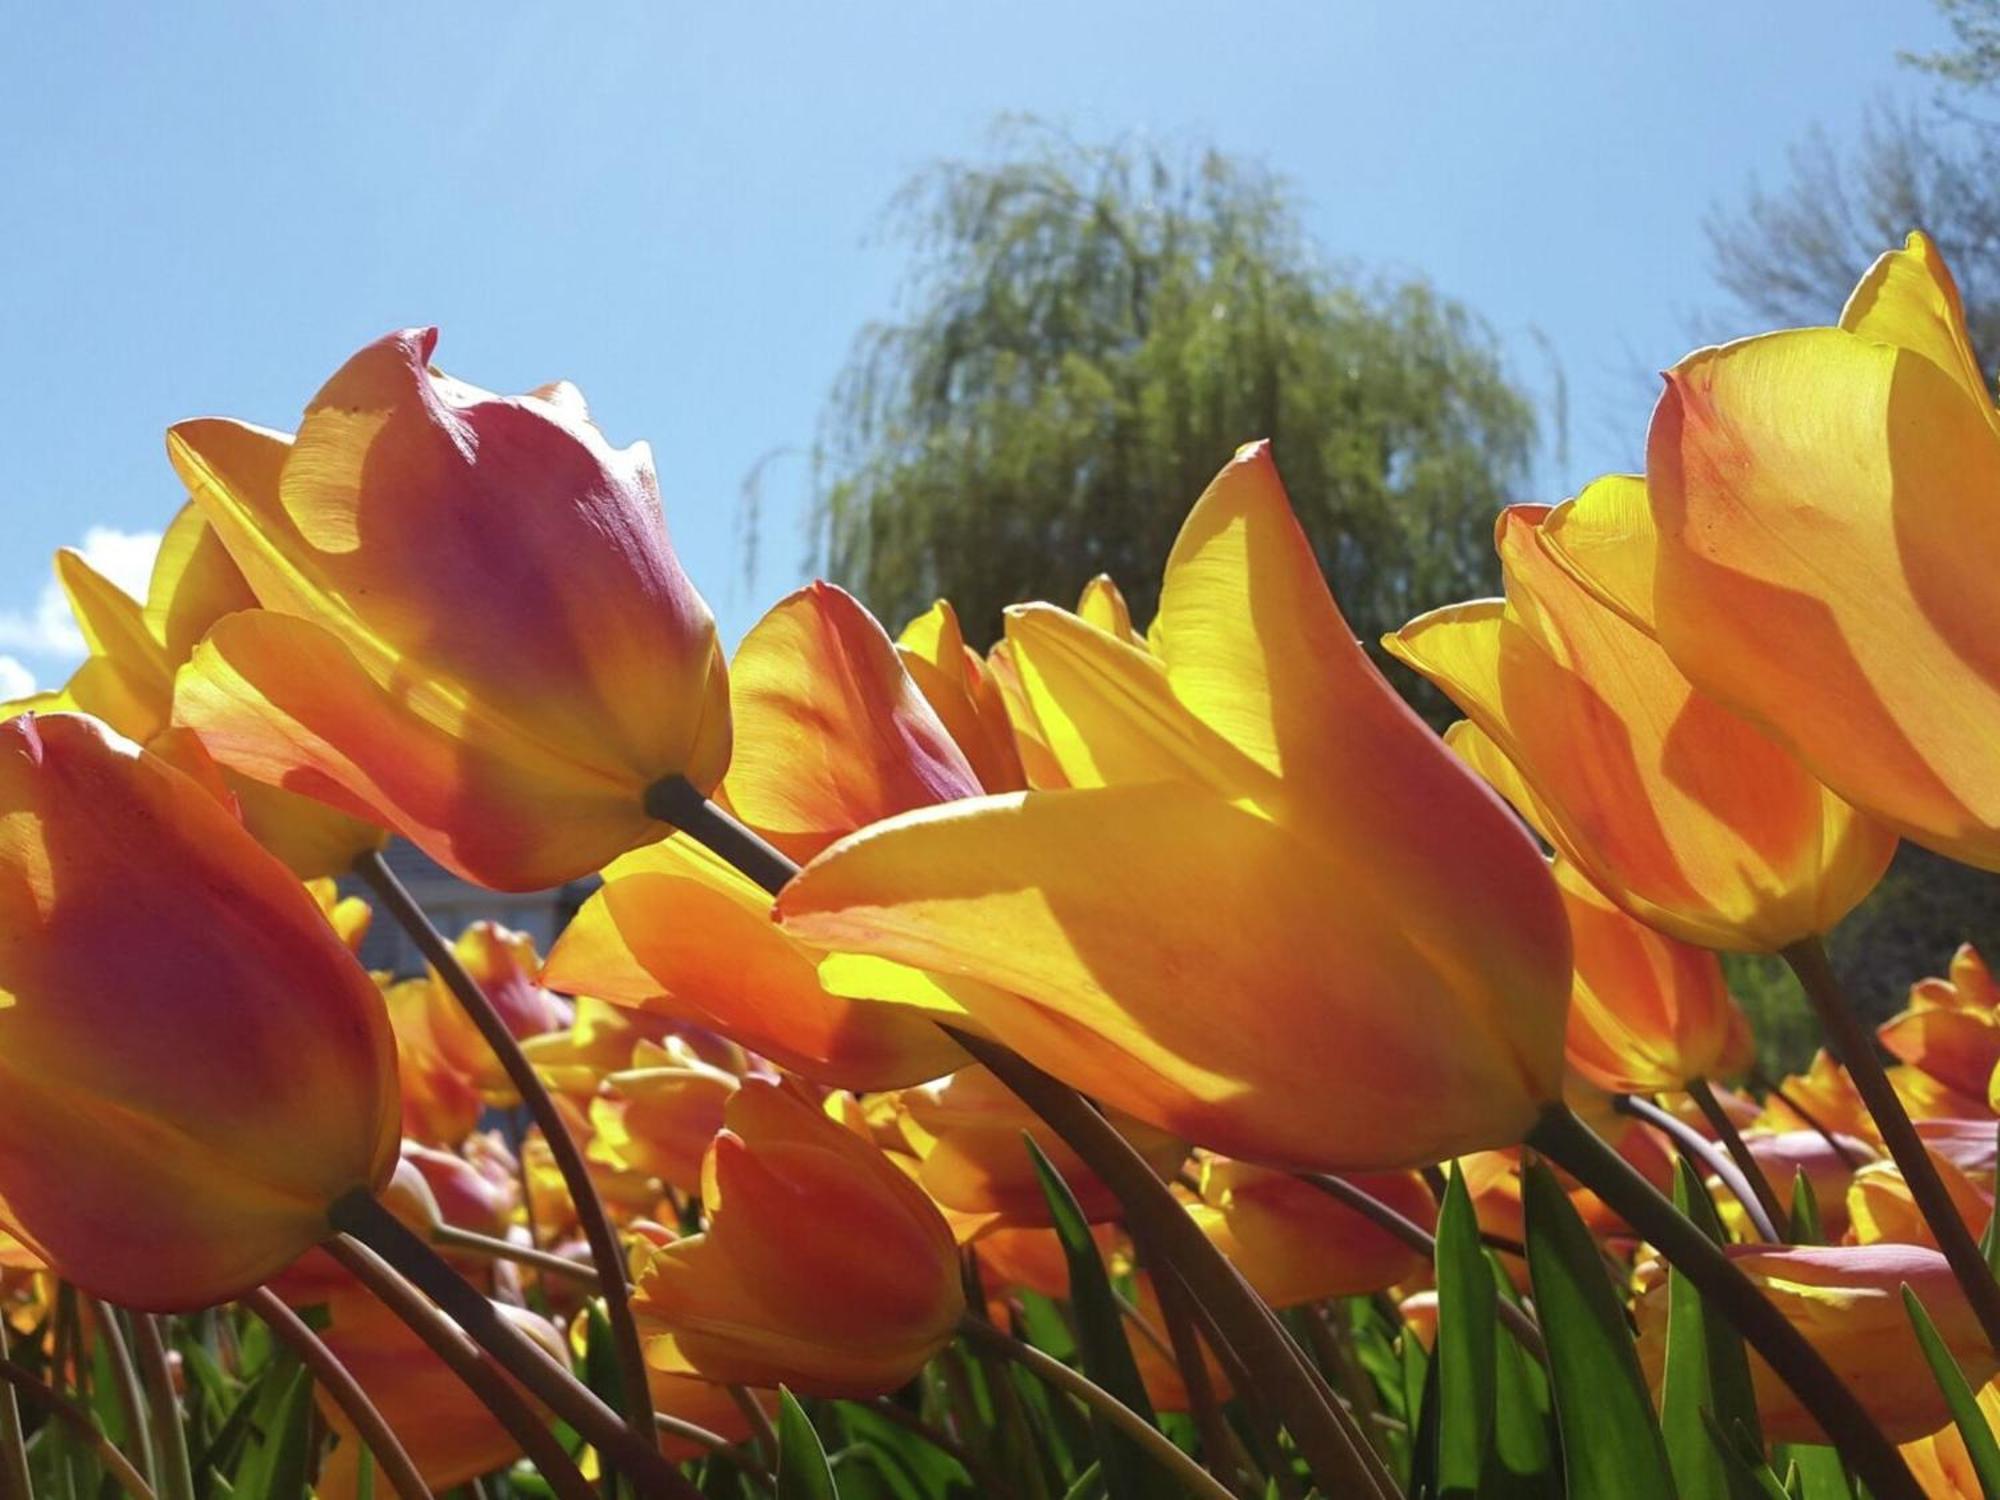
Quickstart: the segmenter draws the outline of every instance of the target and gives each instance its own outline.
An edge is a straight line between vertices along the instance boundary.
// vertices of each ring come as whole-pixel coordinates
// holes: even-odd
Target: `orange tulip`
[[[256,843],[222,805],[189,778],[81,715],[26,715],[0,725],[0,1220],[78,1286],[125,1306],[166,1311],[210,1305],[256,1285],[328,1235],[327,1207],[347,1191],[384,1185],[396,1161],[395,1052],[378,994],[294,875]]]
[[[1857,1168],[1877,1159],[1875,1149],[1859,1138],[1838,1134],[1832,1143],[1812,1128],[1779,1132],[1751,1131],[1743,1136],[1747,1149],[1781,1203],[1790,1201],[1796,1178],[1803,1173],[1820,1209],[1822,1228],[1828,1239],[1838,1241],[1847,1232],[1849,1193]]]
[[[386,974],[377,975],[394,1036],[398,1065],[402,1135],[433,1146],[454,1147],[474,1130],[485,1106],[474,1079],[451,1060],[433,1025],[433,980],[427,978],[393,981]]]
[[[1967,943],[1953,955],[1948,978],[1926,978],[1910,986],[1908,1008],[1880,1026],[1877,1033],[1883,1047],[1903,1063],[1929,1076],[1960,1096],[1984,1103],[2000,1056],[2000,990],[1981,955]]]
[[[1756,1123],[1774,1132],[1818,1127],[1873,1142],[1881,1138],[1847,1071],[1824,1047],[1815,1054],[1805,1073],[1787,1076],[1765,1102],[1764,1113]]]
[[[179,423],[169,432],[169,455],[263,606],[217,622],[178,679],[175,719],[196,729],[223,765],[396,829],[455,872],[494,889],[538,890],[584,874],[666,831],[642,806],[647,787],[676,773],[708,791],[730,755],[726,679],[709,611],[683,573],[668,543],[649,451],[611,448],[590,422],[576,388],[563,383],[501,399],[430,369],[434,329],[387,335],[354,355],[310,403],[296,438],[220,418]]]
[[[590,1101],[590,1117],[596,1133],[592,1151],[614,1167],[650,1174],[686,1191],[699,1190],[703,1158],[715,1134],[723,1128],[727,1103],[739,1086],[737,1077],[703,1062],[684,1048],[676,1048],[659,1064],[610,1073],[605,1079],[606,1094]]]
[[[1725,1252],[1830,1365],[1892,1442],[1908,1442],[1936,1431],[1950,1416],[1905,1311],[1900,1292],[1905,1284],[1918,1295],[1966,1376],[1977,1387],[2000,1372],[2000,1366],[1941,1253],[1921,1246],[1881,1245],[1783,1248],[1732,1245]],[[1792,1393],[1752,1351],[1751,1374],[1764,1435],[1775,1442],[1824,1443],[1828,1439]],[[1664,1369],[1667,1318],[1665,1278],[1656,1262],[1641,1271],[1647,1284],[1636,1306],[1641,1361],[1657,1391]]]
[[[801,1076],[832,1086],[866,1090],[896,1088],[936,1077],[964,1064],[964,1055],[932,1022],[926,1011],[963,1023],[966,1017],[943,991],[888,964],[865,965],[855,985],[837,983],[821,955],[773,926],[769,893],[683,835],[625,854],[605,869],[605,882],[554,946],[543,976],[553,987],[659,1012],[714,1029]],[[918,688],[885,632],[849,594],[815,583],[781,601],[744,637],[733,664],[731,688],[737,747],[722,794],[737,815],[760,834],[795,853],[811,854],[843,834],[903,811],[980,793],[969,762]],[[923,1010],[896,1003],[914,988],[924,991]]]
[[[372,923],[373,909],[366,900],[355,896],[341,897],[332,878],[318,877],[306,881],[307,888],[338,935],[351,952],[358,953]]]
[[[1847,1189],[1844,1219],[1852,1225],[1852,1238],[1858,1243],[1898,1242],[1936,1247],[1936,1235],[1916,1205],[1908,1184],[1894,1161],[1871,1161],[1853,1173]],[[1930,1149],[1931,1164],[1968,1231],[1976,1237],[1982,1232],[1993,1211],[1994,1197],[1990,1173],[1982,1186],[1944,1154]]]
[[[997,1216],[996,1222],[1013,1227],[1045,1227],[1052,1224],[1047,1202],[1023,1139],[1030,1135],[1063,1177],[1087,1218],[1094,1222],[1117,1219],[1123,1210],[1115,1196],[1091,1173],[1079,1157],[984,1067],[971,1066],[931,1085],[904,1090],[898,1096],[900,1129],[906,1149],[922,1162],[916,1180],[939,1205],[954,1213]],[[1160,1175],[1171,1177],[1187,1154],[1183,1143],[1135,1120],[1120,1117],[1114,1123]]]
[[[1471,721],[1453,730],[1450,741],[1597,888],[1640,920],[1678,939],[1704,947],[1772,951],[1829,929],[1874,887],[1893,853],[1895,839],[1836,799],[1780,746],[1694,688],[1656,642],[1591,595],[1565,568],[1558,554],[1567,514],[1644,505],[1643,482],[1615,475],[1598,481],[1565,507],[1517,506],[1504,510],[1495,533],[1507,596],[1433,610],[1384,640],[1385,647],[1451,696]]]
[[[1153,656],[1056,609],[1015,610],[1008,627],[1022,681],[1072,790],[988,797],[894,817],[831,847],[782,892],[777,908],[786,931],[831,950],[869,954],[980,984],[955,994],[998,1038],[1089,1095],[1179,1137],[1264,1164],[1364,1170],[1410,1165],[1518,1138],[1559,1092],[1570,957],[1561,905],[1539,854],[1516,822],[1392,693],[1341,621],[1265,447],[1245,448],[1196,505],[1168,562]]]
[[[1948,1423],[1929,1436],[1903,1445],[1901,1455],[1929,1500],[1984,1500],[1986,1492],[1973,1461],[1956,1426]],[[1989,1428],[2000,1432],[2000,1383],[1989,1382],[1977,1392],[1978,1406]]]
[[[1019,789],[1027,784],[1003,696],[991,670],[966,644],[955,612],[947,601],[939,600],[925,613],[907,624],[897,641],[897,652],[910,676],[965,757],[981,786],[990,793]]]
[[[91,655],[59,691],[40,695],[32,704],[0,706],[0,719],[27,705],[42,711],[78,711],[100,718],[121,735],[179,761],[170,742],[175,676],[207,629],[223,616],[255,605],[248,585],[197,507],[185,505],[163,534],[144,602],[132,599],[73,550],[64,549],[56,555],[57,576]],[[386,831],[314,801],[226,772],[224,778],[249,831],[304,879],[345,872],[358,856],[386,842]]]
[[[672,1019],[617,1005],[586,995],[575,998],[573,1020],[566,1031],[547,1032],[523,1042],[523,1051],[548,1086],[585,1103],[598,1094],[605,1076],[641,1064],[642,1048],[666,1042],[679,1029]],[[728,1061],[729,1071],[741,1071],[741,1055]]]
[[[1207,1235],[1272,1307],[1284,1308],[1334,1297],[1373,1294],[1419,1274],[1428,1260],[1352,1208],[1294,1176],[1214,1157],[1203,1164],[1201,1202],[1190,1209]],[[1436,1204],[1421,1179],[1413,1173],[1355,1175],[1353,1183],[1427,1230],[1436,1224]]]
[[[1141,1270],[1133,1276],[1133,1303],[1138,1317],[1126,1317],[1127,1340],[1147,1398],[1157,1412],[1189,1412],[1194,1405],[1184,1374],[1176,1359],[1153,1277]],[[1232,1388],[1225,1372],[1205,1339],[1200,1341],[1201,1359],[1211,1391],[1219,1402],[1229,1401]]]
[[[574,1014],[570,1005],[535,982],[541,962],[530,936],[482,919],[468,926],[452,947],[463,968],[479,986],[510,1033],[520,1041],[567,1028]],[[433,969],[426,992],[429,1031],[445,1064],[473,1083],[487,1103],[504,1109],[520,1102],[500,1062],[456,998]]]
[[[965,1308],[953,1238],[942,1216],[908,1177],[870,1144],[772,1083],[750,1079],[727,1105],[727,1127],[715,1139],[703,1184],[707,1230],[655,1252],[639,1277],[635,1301],[653,1368],[727,1383],[782,1384],[811,1395],[861,1397],[882,1394],[903,1384],[951,1339]]]
[[[1568,1060],[1594,1085],[1606,1091],[1648,1093],[1677,1090],[1740,1065],[1747,1026],[1728,991],[1717,955],[1660,934],[1616,907],[1569,863],[1558,858],[1553,867],[1568,915],[1576,957],[1566,1042]]]

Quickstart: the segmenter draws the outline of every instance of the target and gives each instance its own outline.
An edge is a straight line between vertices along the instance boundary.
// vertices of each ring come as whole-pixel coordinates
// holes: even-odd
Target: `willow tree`
[[[1489,328],[1421,280],[1363,277],[1325,262],[1306,239],[1283,185],[1265,171],[1211,151],[1183,160],[1146,147],[1076,145],[1037,125],[1006,128],[996,160],[942,164],[917,176],[897,199],[890,223],[912,249],[901,317],[865,328],[829,402],[820,435],[813,564],[894,623],[949,595],[976,641],[993,638],[1007,604],[1036,597],[1068,602],[1100,570],[1117,578],[1142,623],[1152,613],[1162,562],[1188,506],[1241,442],[1268,436],[1295,504],[1354,628],[1367,641],[1424,608],[1493,590],[1492,518],[1525,488],[1537,428],[1530,401],[1509,379]]]

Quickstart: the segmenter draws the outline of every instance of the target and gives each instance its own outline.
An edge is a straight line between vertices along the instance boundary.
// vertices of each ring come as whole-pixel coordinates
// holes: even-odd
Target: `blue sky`
[[[52,550],[86,543],[115,572],[143,579],[149,540],[180,500],[159,436],[176,417],[214,411],[283,426],[347,352],[395,325],[441,324],[440,364],[479,385],[518,391],[559,376],[578,381],[613,441],[652,441],[676,541],[732,639],[800,576],[805,444],[857,328],[893,310],[902,250],[879,234],[883,204],[914,168],[981,150],[996,114],[1031,111],[1089,139],[1133,131],[1258,157],[1291,179],[1322,250],[1376,270],[1423,273],[1492,321],[1524,380],[1546,383],[1545,338],[1569,379],[1571,459],[1550,490],[1635,461],[1649,398],[1643,372],[1677,358],[1713,293],[1699,221],[1707,207],[1781,171],[1786,148],[1815,123],[1847,131],[1870,100],[1920,99],[1930,85],[1895,65],[1895,51],[1944,41],[1929,4],[1672,6],[1580,0],[1182,4],[1174,0],[847,0],[841,5],[422,5],[148,6],[81,2],[19,15],[0,58],[0,171],[9,228],[0,238],[0,437],[9,458],[0,503],[0,692],[59,680],[79,646],[46,591]],[[771,452],[758,576],[745,582],[738,513],[743,476]]]

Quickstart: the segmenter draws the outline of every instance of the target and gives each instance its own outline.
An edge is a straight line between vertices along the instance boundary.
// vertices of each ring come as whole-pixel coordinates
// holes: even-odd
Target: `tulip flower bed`
[[[1400,702],[1342,621],[1264,445],[1245,446],[1192,506],[1143,632],[1108,578],[1069,608],[1023,602],[983,657],[943,601],[894,637],[846,592],[815,582],[772,607],[725,665],[710,614],[669,547],[650,453],[608,446],[569,385],[502,399],[438,372],[429,331],[382,338],[332,376],[291,435],[218,419],[176,425],[168,452],[189,493],[139,601],[66,552],[56,564],[91,656],[63,689],[0,711],[0,1498],[828,1497],[861,1500],[1563,1496],[1703,1500],[2000,1497],[1999,983],[1970,945],[1877,1031],[1861,1023],[1821,945],[1908,840],[2000,870],[2000,420],[1936,249],[1917,235],[1870,269],[1838,323],[1696,352],[1669,373],[1640,475],[1498,518],[1505,598],[1443,605],[1384,643],[1465,712],[1441,739]],[[603,878],[549,953],[489,921],[440,936],[381,857],[392,833],[495,892]],[[1824,1026],[1826,1049],[1801,1076],[1762,1080],[1717,952],[1782,954]],[[366,973],[354,954],[370,921],[401,923],[429,961],[419,978]]]

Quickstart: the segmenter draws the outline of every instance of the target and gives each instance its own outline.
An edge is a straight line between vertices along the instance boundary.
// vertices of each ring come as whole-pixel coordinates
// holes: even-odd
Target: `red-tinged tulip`
[[[174,464],[250,584],[261,607],[215,624],[178,680],[175,719],[195,727],[225,766],[397,829],[459,875],[499,890],[539,890],[588,873],[666,830],[644,811],[646,788],[673,774],[709,791],[730,757],[726,677],[711,616],[670,549],[649,450],[610,448],[567,383],[504,399],[431,369],[434,329],[391,334],[355,354],[310,402],[296,438],[220,418],[177,423],[167,442]]]
[[[969,763],[981,786],[988,792],[1018,790],[1028,785],[1001,690],[986,662],[965,644],[957,616],[949,603],[941,599],[905,627],[895,645],[906,670]]]
[[[519,1201],[519,1185],[511,1170],[512,1158],[504,1144],[491,1137],[485,1150],[488,1169],[482,1169],[481,1162],[460,1154],[438,1150],[414,1141],[404,1141],[401,1150],[402,1160],[421,1175],[432,1196],[442,1223],[493,1237],[504,1237]],[[499,1171],[490,1169],[497,1151]]]
[[[1691,1081],[1718,1075],[1738,1064],[1747,1024],[1730,996],[1717,955],[1666,936],[1617,908],[1567,861],[1557,859],[1554,870],[1569,918],[1576,963],[1565,1047],[1569,1061],[1596,1087],[1613,1092],[1653,1093],[1684,1089]]]
[[[1571,552],[1578,570],[1649,629],[1700,690],[1763,727],[1842,797],[1913,840],[1982,868],[2000,868],[2000,790],[1989,770],[2000,729],[2000,604],[1986,580],[2000,548],[2000,519],[1984,499],[2000,481],[2000,415],[1967,337],[1958,291],[1931,241],[1916,233],[1869,269],[1834,328],[1793,329],[1694,352],[1668,373],[1648,442],[1649,504],[1579,518]],[[1609,551],[1626,560],[1608,568],[1599,559]]]
[[[1848,1229],[1848,1190],[1858,1167],[1877,1159],[1877,1151],[1862,1139],[1837,1133],[1831,1142],[1811,1128],[1774,1133],[1754,1131],[1745,1134],[1744,1143],[1780,1202],[1790,1202],[1796,1177],[1803,1173],[1820,1209],[1822,1229],[1830,1240],[1839,1240]]]
[[[649,1174],[690,1193],[699,1190],[703,1160],[716,1133],[723,1128],[727,1102],[740,1086],[736,1076],[702,1062],[687,1051],[679,1051],[670,1064],[637,1068],[606,1075],[607,1093],[590,1101],[590,1117],[596,1132],[592,1151],[616,1168]]]
[[[440,1493],[513,1463],[522,1453],[517,1443],[477,1397],[398,1317],[371,1297],[358,1293],[337,1298],[321,1337],[386,1418],[429,1488]],[[349,1500],[361,1494],[362,1441],[338,1404],[322,1390],[317,1395],[320,1413],[338,1439],[313,1489],[320,1500]],[[558,1331],[544,1317],[525,1309],[496,1301],[495,1311],[567,1369],[568,1355]],[[380,1495],[386,1486],[377,1471],[372,1491]]]
[[[1774,1132],[1804,1129],[1823,1129],[1877,1143],[1881,1136],[1844,1067],[1824,1048],[1816,1053],[1805,1073],[1787,1076],[1766,1100],[1764,1114],[1756,1123]]]
[[[1428,1261],[1375,1222],[1298,1177],[1216,1157],[1204,1163],[1201,1177],[1202,1201],[1190,1209],[1208,1237],[1273,1308],[1284,1308],[1329,1298],[1376,1293],[1416,1276]],[[1436,1205],[1429,1191],[1415,1173],[1357,1174],[1350,1181],[1427,1230],[1435,1225]]]
[[[474,1130],[485,1105],[475,1080],[451,1060],[433,1025],[433,980],[429,978],[392,981],[385,975],[377,975],[394,1035],[400,1091],[402,1135],[427,1144],[453,1149]]]
[[[1978,1470],[1955,1424],[1946,1424],[1929,1436],[1903,1445],[1899,1452],[1928,1500],[1984,1500],[1987,1492],[1978,1475]],[[1979,1411],[1990,1429],[2000,1432],[2000,1383],[1989,1382],[1977,1392]]]
[[[1884,1049],[1903,1063],[1931,1077],[1958,1096],[1983,1103],[2000,1057],[2000,990],[1981,955],[1971,944],[1962,945],[1953,955],[1947,977],[1922,979],[1910,987],[1908,1008],[1880,1026],[1877,1035]]]
[[[707,1231],[658,1250],[639,1277],[635,1299],[653,1368],[728,1383],[781,1385],[813,1395],[867,1397],[900,1387],[950,1340],[965,1309],[955,1243],[943,1218],[911,1180],[872,1145],[774,1084],[752,1079],[729,1101],[727,1127],[714,1142],[702,1192]]]
[[[1874,887],[1893,853],[1895,838],[1835,798],[1779,745],[1693,687],[1657,643],[1594,596],[1561,563],[1551,542],[1566,512],[1611,504],[1643,505],[1643,481],[1617,475],[1597,481],[1566,507],[1514,506],[1503,512],[1495,532],[1507,597],[1451,606],[1420,616],[1383,644],[1452,697],[1471,721],[1451,741],[1595,887],[1641,920],[1685,942],[1712,948],[1772,951],[1828,930]]]
[[[483,920],[469,925],[452,947],[463,968],[479,986],[510,1033],[521,1040],[565,1029],[572,1022],[573,1007],[535,982],[541,962],[529,935]],[[428,994],[430,1032],[445,1063],[473,1082],[488,1104],[504,1108],[520,1102],[500,1062],[442,979],[432,970]]]
[[[961,1002],[1001,1040],[1089,1095],[1170,1133],[1248,1161],[1337,1170],[1388,1170],[1518,1138],[1560,1093],[1562,1029],[1570,971],[1566,925],[1552,880],[1521,826],[1394,695],[1341,620],[1263,446],[1245,448],[1196,505],[1168,562],[1152,656],[1059,610],[1017,611],[1008,626],[1025,687],[1062,711],[1062,731],[1035,705],[1073,789],[979,799],[893,818],[835,845],[789,885],[777,902],[784,929],[812,943],[980,982]],[[1032,641],[1018,622],[1048,626]]]
[[[999,1224],[1018,1227],[1050,1226],[1050,1209],[1023,1137],[1032,1137],[1066,1181],[1088,1221],[1101,1222],[1119,1218],[1122,1206],[1072,1150],[984,1067],[970,1066],[936,1083],[902,1091],[897,1097],[904,1148],[922,1162],[916,1180],[939,1205],[958,1214],[995,1215]],[[1186,1157],[1185,1144],[1135,1120],[1113,1116],[1120,1131],[1162,1177],[1171,1177]]]
[[[678,835],[619,858],[552,951],[543,978],[555,988],[640,1007],[708,1027],[794,1072],[826,1085],[871,1091],[909,1085],[950,1072],[966,1060],[925,1011],[965,1025],[958,1004],[921,977],[879,962],[866,967],[859,989],[836,983],[823,970],[825,956],[773,926],[769,893],[690,839]],[[965,756],[909,675],[885,631],[848,594],[816,583],[782,600],[744,637],[731,673],[737,748],[722,793],[734,812],[758,833],[796,854],[811,854],[842,835],[903,811],[977,795],[982,789]],[[904,1003],[923,989],[921,1008]]]
[[[327,1208],[344,1193],[385,1184],[395,1163],[397,1099],[393,1040],[379,995],[295,876],[246,834],[227,809],[182,774],[86,717],[56,713],[0,723],[0,1191],[6,1226],[80,1286],[121,1305],[164,1311],[207,1306],[253,1287],[328,1235]]]
[[[2000,1372],[2000,1360],[1989,1345],[1941,1253],[1919,1246],[1878,1244],[1865,1246],[1797,1247],[1730,1246],[1724,1252],[1829,1364],[1892,1442],[1907,1442],[1936,1431],[1950,1416],[1900,1298],[1904,1285],[1915,1291],[1967,1378],[1977,1387]],[[1828,1439],[1787,1386],[1752,1351],[1749,1362],[1764,1437],[1776,1442],[1823,1443]],[[1656,1262],[1640,1271],[1646,1285],[1636,1305],[1641,1361],[1657,1391],[1664,1366],[1667,1316],[1665,1278]]]
[[[1936,1247],[1935,1234],[1914,1201],[1906,1180],[1894,1161],[1871,1161],[1853,1174],[1847,1190],[1845,1218],[1856,1243],[1900,1242]],[[1981,1233],[1992,1214],[1994,1199],[1990,1174],[1982,1186],[1944,1154],[1930,1150],[1931,1165],[1963,1222],[1974,1237]]]
[[[59,691],[40,695],[32,704],[0,706],[0,718],[8,717],[19,707],[88,713],[127,737],[190,769],[171,740],[175,676],[208,628],[224,616],[256,605],[247,583],[198,509],[190,503],[178,513],[163,535],[144,602],[132,599],[70,548],[56,554],[57,577],[90,655]],[[385,830],[311,800],[226,772],[220,774],[249,831],[304,879],[344,873],[358,856],[386,842]]]

